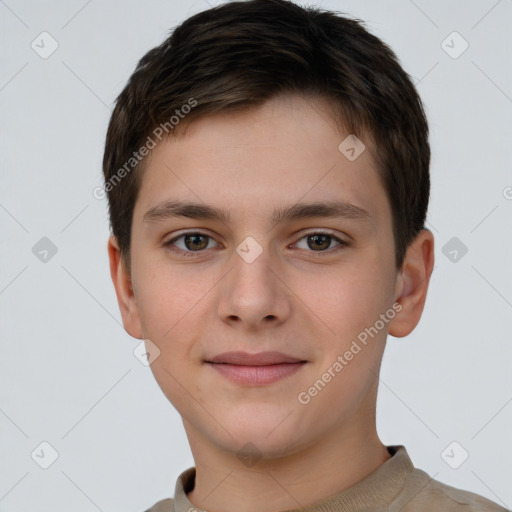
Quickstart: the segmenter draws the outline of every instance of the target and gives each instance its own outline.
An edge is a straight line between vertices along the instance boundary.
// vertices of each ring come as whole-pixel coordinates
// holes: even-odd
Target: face
[[[333,430],[369,422],[375,397],[375,381],[392,318],[399,314],[395,304],[402,281],[396,268],[390,204],[372,159],[370,140],[362,139],[367,148],[354,160],[352,152],[338,149],[348,134],[338,132],[328,112],[330,106],[321,100],[289,96],[276,97],[262,106],[245,111],[209,116],[190,124],[184,137],[163,142],[151,151],[134,211],[131,248],[133,296],[123,314],[124,325],[132,336],[145,339],[150,353],[155,345],[160,352],[150,367],[160,387],[181,415],[190,438],[234,453],[250,441],[268,458],[308,447]]]

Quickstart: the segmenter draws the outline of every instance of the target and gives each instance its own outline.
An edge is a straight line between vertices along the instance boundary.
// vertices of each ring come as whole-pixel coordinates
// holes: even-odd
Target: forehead
[[[147,160],[139,193],[134,216],[140,218],[152,207],[170,199],[182,199],[228,207],[242,216],[274,215],[276,206],[285,207],[297,202],[345,201],[367,210],[372,217],[385,216],[387,206],[387,198],[372,157],[373,148],[371,140],[364,137],[360,142],[348,133],[341,132],[334,121],[327,101],[291,95],[281,95],[260,106],[234,112],[224,112],[207,116],[191,123],[182,135],[160,142]]]

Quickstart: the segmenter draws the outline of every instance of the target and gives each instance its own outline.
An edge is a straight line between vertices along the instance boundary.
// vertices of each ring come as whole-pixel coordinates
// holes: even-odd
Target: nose
[[[246,244],[242,243],[233,254],[230,262],[231,270],[220,284],[217,312],[222,322],[254,331],[271,325],[276,326],[282,324],[290,316],[292,309],[292,295],[285,282],[285,276],[283,266],[277,257],[272,255],[270,250],[253,241]]]

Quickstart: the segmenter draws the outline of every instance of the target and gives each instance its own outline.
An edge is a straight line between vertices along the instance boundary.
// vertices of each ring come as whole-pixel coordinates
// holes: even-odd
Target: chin
[[[293,412],[287,419],[287,412],[278,414],[254,414],[244,417],[230,418],[230,422],[226,417],[223,425],[229,433],[223,432],[222,439],[216,440],[225,450],[234,453],[243,462],[244,457],[256,459],[277,459],[298,451],[304,442],[301,430],[293,420]]]

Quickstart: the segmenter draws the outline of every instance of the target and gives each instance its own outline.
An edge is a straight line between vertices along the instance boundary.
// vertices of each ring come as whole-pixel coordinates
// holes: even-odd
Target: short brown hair
[[[251,0],[230,2],[194,15],[179,25],[165,41],[145,54],[117,99],[107,132],[103,165],[105,188],[108,195],[111,232],[117,239],[125,264],[130,268],[130,238],[134,207],[140,187],[147,150],[155,133],[168,137],[177,135],[179,130],[195,119],[217,112],[257,106],[280,93],[295,92],[303,95],[327,98],[332,106],[334,119],[347,131],[361,137],[364,132],[374,141],[377,150],[373,155],[391,206],[397,268],[401,268],[407,247],[424,227],[430,191],[428,126],[421,100],[409,76],[402,68],[392,50],[381,40],[367,31],[361,20],[351,19],[336,13],[311,7],[303,8],[287,0]]]

